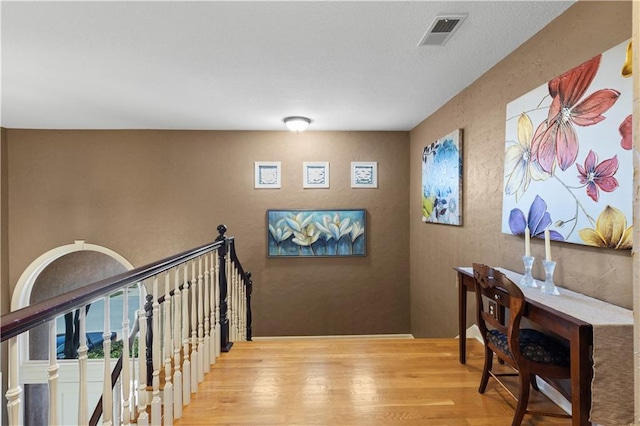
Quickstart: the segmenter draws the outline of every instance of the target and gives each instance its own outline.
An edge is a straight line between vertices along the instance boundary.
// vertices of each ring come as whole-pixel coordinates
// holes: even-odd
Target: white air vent
[[[431,46],[441,46],[445,44],[460,26],[467,16],[468,15],[450,15],[448,16],[437,16],[432,23],[427,31],[418,44],[418,47],[426,45]]]

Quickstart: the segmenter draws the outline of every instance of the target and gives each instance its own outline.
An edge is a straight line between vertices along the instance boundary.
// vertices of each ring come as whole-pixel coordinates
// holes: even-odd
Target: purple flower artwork
[[[522,210],[516,208],[511,211],[509,219],[509,225],[511,232],[515,235],[524,235],[527,225],[530,230],[530,237],[544,238],[544,232],[552,223],[551,217],[547,210],[547,206],[545,202],[540,196],[536,196],[529,209],[526,217]],[[555,230],[550,230],[550,239],[560,241],[564,240],[563,236]]]
[[[632,79],[623,70],[628,42],[624,42],[555,78],[515,100],[507,104],[502,231],[509,234],[523,235],[525,227],[529,227],[532,237],[541,237],[548,228],[552,240],[619,249],[631,249],[632,213],[633,160],[631,146]]]

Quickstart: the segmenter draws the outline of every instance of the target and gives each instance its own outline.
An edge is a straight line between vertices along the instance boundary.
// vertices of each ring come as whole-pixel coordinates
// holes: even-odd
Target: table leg
[[[590,426],[589,417],[590,413],[591,401],[592,364],[590,354],[590,344],[592,337],[592,331],[590,327],[576,327],[572,332],[572,337],[570,341],[571,374],[572,410],[572,425],[577,426]]]
[[[460,272],[457,275],[459,315],[459,360],[461,364],[466,364],[466,323],[467,301],[467,293],[466,288],[463,282],[463,278]]]

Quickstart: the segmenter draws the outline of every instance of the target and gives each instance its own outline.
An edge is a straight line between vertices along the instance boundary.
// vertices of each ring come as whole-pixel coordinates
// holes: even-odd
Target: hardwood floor
[[[287,339],[235,343],[230,352],[222,355],[201,384],[197,394],[192,394],[192,402],[175,425],[219,425],[223,424],[266,425],[473,425],[510,425],[513,414],[514,400],[492,379],[484,396],[477,392],[483,361],[483,347],[475,340],[468,340],[466,365],[459,364],[457,339],[355,339]],[[527,415],[522,425],[569,425],[571,420]],[[543,395],[531,390],[531,404],[537,408],[562,412]]]

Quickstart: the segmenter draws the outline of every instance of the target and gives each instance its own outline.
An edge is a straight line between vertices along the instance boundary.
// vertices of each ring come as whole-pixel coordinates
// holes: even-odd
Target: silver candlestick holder
[[[541,292],[545,294],[554,295],[558,295],[560,294],[557,288],[554,283],[553,279],[554,269],[555,271],[556,261],[543,260],[543,265],[545,273],[545,280],[541,287]]]
[[[523,254],[522,258],[524,266],[524,274],[520,281],[520,285],[524,287],[528,287],[537,288],[538,286],[536,282],[531,273],[533,264],[535,259],[535,257],[524,255]]]

